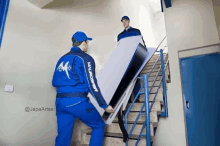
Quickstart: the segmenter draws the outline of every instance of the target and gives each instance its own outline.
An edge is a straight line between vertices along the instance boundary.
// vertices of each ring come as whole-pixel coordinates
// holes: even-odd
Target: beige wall
[[[41,8],[52,2],[54,0],[26,0],[38,7]]]
[[[131,25],[136,28],[140,27],[148,46],[157,44],[150,42],[157,42],[157,34],[153,34],[152,27],[144,27],[145,23],[152,23],[151,19],[141,18],[137,16],[141,13],[148,10],[140,11],[140,4],[144,7],[150,7],[145,0],[135,2],[131,0],[113,0],[109,1],[97,0],[84,1],[78,0],[71,1],[63,0],[61,5],[60,0],[56,0],[42,9],[39,8],[26,1],[20,0],[11,0],[7,19],[4,34],[2,46],[0,52],[0,90],[1,100],[0,104],[1,110],[0,130],[1,128],[0,139],[0,145],[5,146],[31,146],[35,145],[48,146],[53,145],[56,135],[56,123],[55,108],[54,104],[55,100],[55,90],[51,85],[51,80],[55,65],[60,56],[70,50],[71,44],[70,39],[73,33],[78,30],[83,30],[95,40],[90,43],[90,48],[89,52],[95,59],[98,72],[109,57],[116,44],[117,35],[123,30],[120,20],[123,15],[128,15],[131,19]],[[53,108],[53,112],[25,112],[25,107],[46,107]],[[5,83],[14,85],[14,93],[9,93],[4,92]],[[140,19],[146,19],[143,23]],[[149,11],[148,17],[152,16]]]
[[[185,126],[184,119],[183,102],[181,84],[179,66],[178,51],[192,48],[205,46],[207,45],[219,43],[219,38],[217,30],[213,8],[212,4],[212,0],[172,0],[172,7],[167,9],[164,7],[165,11],[164,13],[166,26],[169,55],[171,79],[171,83],[168,84],[168,103],[169,117],[165,119],[160,119],[158,130],[156,136],[154,146],[186,146]]]
[[[213,0],[213,8],[214,10],[216,23],[218,31],[219,38],[220,40],[220,1],[218,0]]]

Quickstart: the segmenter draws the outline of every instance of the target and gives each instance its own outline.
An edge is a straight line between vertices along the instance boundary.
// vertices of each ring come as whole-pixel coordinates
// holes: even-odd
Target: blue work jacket
[[[54,73],[52,83],[53,86],[57,88],[57,93],[86,93],[90,92],[96,100],[98,103],[101,108],[106,109],[108,105],[107,104],[102,95],[99,87],[97,83],[97,80],[95,74],[95,62],[93,58],[89,55],[85,53],[78,47],[72,47],[70,52],[61,57],[57,63]]]

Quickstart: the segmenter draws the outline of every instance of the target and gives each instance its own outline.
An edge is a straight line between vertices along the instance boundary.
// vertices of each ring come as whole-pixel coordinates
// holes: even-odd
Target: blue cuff
[[[102,105],[101,108],[105,109],[104,110],[110,105],[104,104],[106,105]]]

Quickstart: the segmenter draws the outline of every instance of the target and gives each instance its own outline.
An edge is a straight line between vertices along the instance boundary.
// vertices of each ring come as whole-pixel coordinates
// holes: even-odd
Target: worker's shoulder
[[[126,32],[124,31],[122,31],[122,32],[117,35],[120,36]]]
[[[68,54],[68,53],[64,54],[59,58],[59,61],[64,59]]]
[[[86,53],[81,53],[78,55],[76,55],[78,61],[79,59],[85,62],[92,61],[94,61],[93,57]]]
[[[136,28],[132,28],[133,32],[134,31],[140,32],[140,30]]]

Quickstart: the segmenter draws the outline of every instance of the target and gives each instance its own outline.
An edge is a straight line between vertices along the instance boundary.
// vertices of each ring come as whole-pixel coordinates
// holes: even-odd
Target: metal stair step
[[[151,75],[148,79],[148,81],[151,81],[149,82],[154,81],[155,77],[151,77]],[[156,80],[157,81],[161,80],[162,78],[162,76],[158,76]]]
[[[154,86],[159,86],[160,82],[161,81],[155,81]],[[148,81],[148,86],[152,86],[153,82],[154,81]],[[141,81],[142,84],[144,81]]]
[[[135,124],[139,125],[143,125],[145,121],[137,121],[137,123]],[[151,125],[152,124],[154,128],[158,126],[159,118],[157,123],[152,123],[151,121]],[[128,124],[132,124],[136,121],[128,121]],[[112,124],[113,123],[118,123],[118,121],[117,120],[113,120]]]
[[[157,61],[157,63],[161,63],[161,61],[160,57],[158,61],[158,56],[157,58],[153,58],[149,60],[147,64],[150,64],[148,63],[153,64]],[[168,58],[164,58],[164,62],[167,62]]]
[[[150,116],[150,122],[153,123],[153,124],[158,122],[158,115],[157,111],[151,111]],[[128,121],[135,121],[139,113],[140,112],[130,112],[128,116]],[[137,120],[140,121],[145,121],[145,116],[139,116],[141,117]],[[115,117],[114,121],[118,121],[118,117]]]
[[[161,112],[161,105],[160,101],[155,101],[151,111],[154,111]],[[131,111],[140,111],[142,106],[143,106],[143,103],[134,103],[133,108],[132,106]],[[130,106],[132,103],[128,103],[128,104],[125,110],[127,111],[127,110]],[[152,104],[152,102],[149,102],[149,106],[153,105]],[[142,110],[145,111],[145,108]]]
[[[148,65],[148,63],[143,69],[143,70],[146,69],[152,69],[153,68],[153,64],[151,65],[152,64]],[[158,70],[161,66],[161,64],[156,64],[154,68],[158,68]],[[166,64],[167,63],[164,63],[164,67]]]
[[[156,62],[158,58],[152,58],[154,59],[150,59],[148,63],[155,63]],[[163,62],[165,62],[169,59],[167,58],[163,60],[165,61]],[[161,62],[161,60],[160,58],[158,62]]]
[[[158,76],[162,76],[162,72],[157,73],[159,72],[152,72],[150,75],[150,77],[156,77],[158,73]],[[144,71],[140,72],[140,74],[146,74],[147,72],[148,75],[148,77],[150,72],[145,71],[147,70],[142,70]]]
[[[163,90],[164,89],[160,88],[156,97],[155,101],[157,101],[161,102],[162,105],[163,103]],[[149,97],[149,101],[153,101],[155,94],[156,93],[150,93]],[[141,94],[139,98],[140,101],[144,102],[145,100],[145,95],[143,94]]]
[[[151,71],[151,69],[145,70],[147,69],[141,71],[142,75],[143,73],[146,74],[147,73],[148,75]],[[151,72],[154,73],[158,73],[159,67],[158,69],[155,69]]]
[[[143,68],[146,69],[144,68],[148,69],[153,67],[153,65],[151,65],[145,64],[147,65]],[[160,64],[156,64],[155,67],[156,68],[160,68],[161,65]]]
[[[161,81],[162,77],[162,75],[158,75],[157,79],[155,80],[156,75],[154,78],[154,76],[150,76],[148,79],[148,82],[153,82],[154,80],[157,81]],[[166,82],[169,81],[168,77],[165,76]],[[143,85],[144,80],[141,80],[141,85]],[[144,76],[144,74],[140,74],[143,76]],[[153,86],[157,86],[159,85],[155,85]],[[151,86],[150,84],[149,86]],[[163,83],[163,80],[162,81]]]
[[[142,72],[149,73],[150,73],[151,69],[152,71],[152,66],[150,67],[144,67],[142,71]],[[155,67],[152,72],[158,72],[160,68],[161,67]]]
[[[144,123],[144,121],[137,121],[137,125],[143,125]],[[133,124],[135,122],[133,121],[128,121],[128,124]],[[118,123],[118,121],[117,120],[113,120],[112,124],[113,123]],[[152,124],[152,123],[151,122],[151,124]]]
[[[82,142],[78,141],[73,142],[73,140],[70,145],[71,146],[90,146],[87,144],[82,144]]]
[[[161,78],[162,80],[162,73],[159,73],[158,77],[157,74],[157,72],[153,73],[155,74],[151,74],[150,77],[148,73],[147,76],[148,74],[148,82],[150,82],[154,81],[154,80],[156,77],[157,76],[157,77],[156,81],[160,81]],[[140,73],[140,77],[144,77],[146,73]],[[140,80],[142,84],[145,80],[143,79],[142,79]]]
[[[121,133],[121,131],[118,123],[112,123],[111,125],[107,125],[106,132]],[[132,133],[132,134],[139,135],[140,132],[142,128],[143,124],[136,124]],[[152,129],[150,129],[151,131],[151,136],[154,136],[154,132],[153,125],[152,123],[150,127]],[[133,125],[133,122],[132,124],[128,124],[128,131],[129,133]],[[142,134],[146,134],[146,128],[144,129]]]
[[[159,56],[155,57],[153,57],[149,60],[151,61],[155,61],[153,62],[157,61]],[[168,56],[163,56],[163,60],[166,61],[164,60],[168,60]],[[161,58],[159,58],[159,61],[161,61]]]
[[[152,66],[148,67],[144,67],[142,71],[140,72],[146,72],[146,71],[150,73],[151,69],[152,71]],[[153,70],[152,72],[158,72],[160,68],[161,67],[156,66]],[[161,70],[160,69],[160,71],[161,71]]]
[[[154,87],[158,87],[160,85],[160,81],[155,81],[153,88]],[[150,89],[152,87],[153,83],[153,81],[149,81],[151,82],[148,82],[148,88]],[[141,83],[142,86],[144,82],[144,81],[139,82]]]
[[[150,76],[149,75],[150,71],[146,70],[142,70],[140,73],[141,76],[145,76],[143,75],[146,74],[148,75],[148,77],[152,77],[155,78],[157,75],[158,73],[158,76],[162,76],[162,72],[160,70],[159,74],[157,69],[157,71],[153,71],[150,75]],[[142,81],[144,81],[143,78]]]
[[[154,57],[158,57],[162,54],[154,54],[152,57],[152,58]],[[165,54],[167,53],[163,53],[163,56],[167,55]]]
[[[150,71],[151,73],[150,77],[151,76],[156,76],[159,70],[159,68],[154,69],[152,72],[151,71],[151,69],[145,69],[140,72],[140,74],[148,74],[149,76]],[[160,70],[159,75],[162,75],[162,70]],[[168,70],[168,69],[169,68],[165,69]]]
[[[103,146],[121,146],[126,144],[123,141],[123,134],[121,133],[115,133],[107,132],[106,134],[105,132],[104,142]],[[128,145],[134,146],[138,138],[138,135],[134,135],[134,133],[131,137],[130,139],[129,137]],[[145,136],[142,136],[142,137],[139,143],[139,146],[146,146],[146,140]],[[89,144],[90,136],[91,138],[91,133],[87,133],[85,136],[85,143],[88,144]],[[153,140],[153,136],[151,139]]]
[[[147,66],[152,65],[153,66],[154,65],[156,61],[152,62],[149,62],[145,65]],[[155,64],[157,65],[161,65],[161,61],[159,61]]]
[[[153,87],[150,93],[156,93],[156,92],[158,88],[159,87]],[[145,90],[146,89],[142,88],[141,92],[144,92]],[[161,85],[159,90],[162,88],[163,90],[163,87]],[[150,90],[152,88],[149,88],[149,92]],[[159,92],[160,91],[158,91],[158,92]]]

